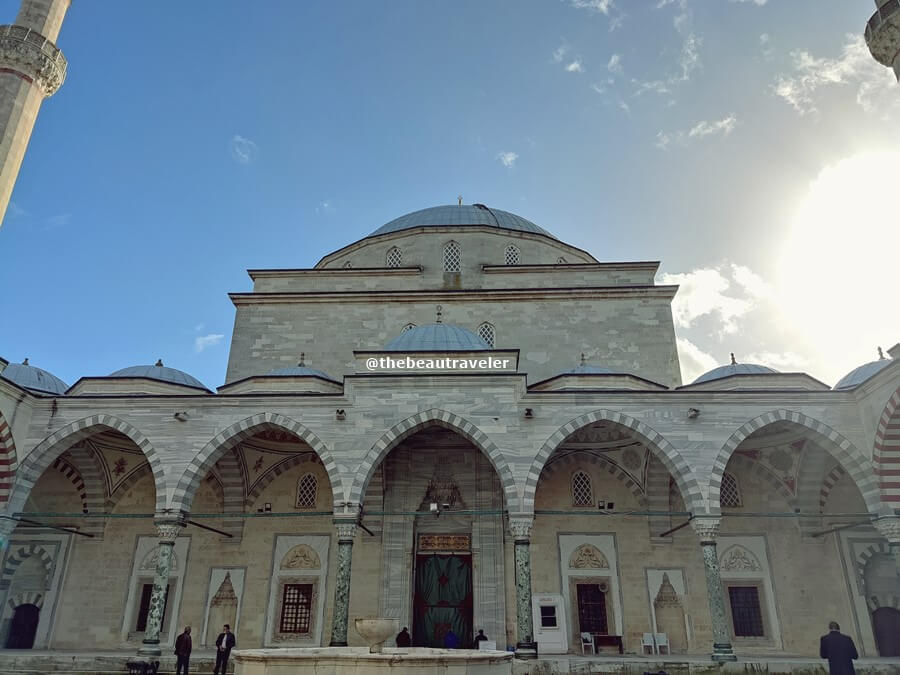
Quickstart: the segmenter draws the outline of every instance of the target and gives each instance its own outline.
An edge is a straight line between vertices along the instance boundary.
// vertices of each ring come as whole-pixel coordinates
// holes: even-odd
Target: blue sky
[[[130,2],[87,0],[72,3],[58,41],[69,61],[68,81],[42,108],[0,235],[0,283],[5,311],[0,356],[41,366],[68,382],[161,358],[213,387],[223,383],[234,310],[225,293],[250,289],[246,268],[306,267],[403,213],[464,198],[518,213],[603,260],[661,260],[660,281],[682,284],[675,310],[685,380],[728,360],[728,352],[784,370],[803,370],[831,384],[845,372],[900,340],[900,317],[891,303],[900,246],[900,212],[889,203],[900,158],[900,85],[868,55],[860,35],[875,6],[870,0],[561,0],[442,2]],[[16,3],[6,2],[0,22],[13,21]]]

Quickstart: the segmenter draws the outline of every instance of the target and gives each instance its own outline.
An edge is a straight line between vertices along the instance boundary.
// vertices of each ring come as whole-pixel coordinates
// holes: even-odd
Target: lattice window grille
[[[478,329],[478,334],[492,349],[495,345],[495,328],[491,323],[485,322],[480,325]]]
[[[460,272],[461,251],[459,245],[456,241],[452,241],[445,245],[443,252],[443,266],[445,272]]]
[[[312,589],[312,584],[285,584],[283,592],[283,598],[280,622],[280,633],[309,633],[311,621]]]
[[[386,261],[386,266],[389,268],[393,268],[400,267],[402,263],[402,250],[397,247],[393,247],[387,252]]]
[[[316,478],[313,474],[306,474],[298,481],[297,497],[296,504],[297,508],[314,508],[316,504],[318,482]]]
[[[587,473],[579,471],[572,476],[572,494],[574,506],[593,506],[593,498],[591,480]]]
[[[735,637],[765,637],[765,631],[758,589],[754,586],[729,586],[728,591]]]
[[[416,324],[412,323],[408,323],[401,329],[401,333],[404,333],[415,328],[416,328]]]
[[[520,254],[519,249],[515,246],[511,245],[506,248],[505,255],[505,263],[509,266],[518,265],[520,260]]]
[[[739,488],[737,480],[733,474],[729,473],[724,473],[720,489],[720,502],[722,507],[738,507],[742,506],[742,502]]]

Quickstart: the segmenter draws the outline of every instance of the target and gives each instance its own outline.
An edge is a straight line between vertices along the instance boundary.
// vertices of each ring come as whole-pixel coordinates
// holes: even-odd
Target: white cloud
[[[700,139],[717,135],[728,136],[738,124],[738,120],[735,114],[731,114],[724,118],[719,120],[697,122],[688,131],[680,130],[672,132],[658,131],[655,146],[661,149],[667,149],[673,143],[685,145],[692,139]]]
[[[577,58],[564,67],[567,72],[577,72],[579,73],[584,72],[584,69],[580,59]]]
[[[761,351],[740,355],[738,362],[759,364],[773,368],[782,372],[805,372],[810,363],[809,359],[803,356],[790,351],[782,352]]]
[[[716,359],[711,355],[704,351],[688,339],[679,337],[677,343],[683,383],[690,383],[704,373],[720,365]]]
[[[221,334],[207,334],[209,335],[195,337],[194,344],[194,349],[196,353],[200,353],[208,348],[219,344],[225,336]]]
[[[701,67],[701,63],[699,53],[699,49],[702,44],[701,38],[691,31],[684,39],[679,62],[682,72],[681,77],[681,81],[688,81],[694,71]]]
[[[570,0],[572,6],[578,9],[586,9],[607,15],[608,15],[615,5],[614,0]]]
[[[569,48],[567,44],[562,44],[555,50],[552,56],[552,61],[555,63],[560,63],[568,52]]]
[[[772,43],[771,36],[767,33],[762,33],[759,38],[759,40],[763,58],[768,61],[772,60],[774,58],[776,50]]]
[[[620,99],[618,103],[619,108],[623,110],[626,114],[630,114],[630,107],[625,101]]]
[[[730,2],[735,3],[745,3],[749,2],[755,5],[759,6],[763,6],[767,4],[767,0],[730,0]]]
[[[890,110],[900,109],[900,98],[896,94],[894,79],[890,70],[879,64],[871,57],[862,35],[847,34],[840,56],[835,58],[817,57],[804,50],[795,50],[791,52],[793,72],[787,75],[779,75],[773,87],[774,93],[785,100],[802,116],[817,113],[817,100],[823,89],[833,86],[846,86],[856,90],[856,101],[865,111],[885,114]]]
[[[622,57],[619,53],[614,53],[610,58],[606,68],[613,73],[623,73],[623,68],[621,62]]]
[[[517,153],[509,151],[502,151],[497,153],[496,157],[505,167],[509,168],[513,167],[515,163],[519,156]]]
[[[320,214],[331,213],[335,211],[335,208],[331,200],[322,200],[315,208],[315,213]]]
[[[251,140],[237,134],[235,134],[230,141],[230,151],[233,159],[239,163],[246,164],[253,162],[258,157],[258,147],[256,143]]]

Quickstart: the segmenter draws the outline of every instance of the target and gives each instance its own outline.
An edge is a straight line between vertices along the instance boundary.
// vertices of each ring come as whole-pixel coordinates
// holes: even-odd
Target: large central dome
[[[530,221],[515,214],[480,204],[473,205],[452,205],[432,207],[406,214],[391,221],[374,231],[369,237],[420,227],[461,226],[486,226],[495,228],[540,234],[554,238],[552,234]]]

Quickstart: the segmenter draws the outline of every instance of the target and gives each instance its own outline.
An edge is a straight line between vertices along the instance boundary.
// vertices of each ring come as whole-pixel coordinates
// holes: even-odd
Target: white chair
[[[666,654],[671,655],[670,647],[666,633],[655,633],[654,636],[657,648],[657,653],[662,655],[662,649],[665,648]]]
[[[590,648],[590,653],[596,654],[594,639],[592,634],[588,632],[582,632],[580,635],[582,651],[582,655],[586,654],[586,649]]]
[[[645,650],[649,649],[650,656],[656,653],[656,645],[654,641],[654,633],[642,633],[642,640],[641,644],[642,648],[642,654],[647,654],[648,652]]]

